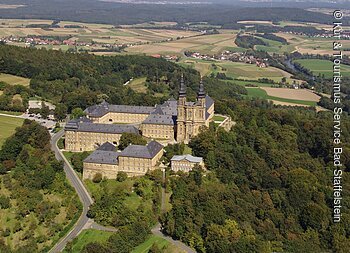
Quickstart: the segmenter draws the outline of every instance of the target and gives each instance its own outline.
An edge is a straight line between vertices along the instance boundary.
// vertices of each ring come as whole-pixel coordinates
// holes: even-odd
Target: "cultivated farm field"
[[[283,77],[287,77],[287,82],[292,83],[294,79],[291,79],[291,74],[287,72],[280,69],[274,67],[262,68],[257,67],[255,64],[248,64],[239,62],[219,61],[206,61],[192,58],[188,58],[181,61],[180,60],[180,64],[184,66],[188,66],[193,68],[200,72],[204,76],[209,75],[213,73],[221,72],[226,74],[226,76],[236,79],[253,80],[257,80],[261,78],[267,78],[279,82]]]
[[[298,90],[296,90],[279,88],[275,88],[280,90],[268,93],[265,89],[272,89],[274,88],[260,87],[257,88],[247,88],[249,98],[250,97],[256,97],[269,100],[277,104],[281,104],[282,102],[284,105],[305,106],[317,106],[317,101],[319,100],[315,101],[316,99],[309,94],[308,93],[304,94],[303,95],[298,97],[298,93],[293,93]],[[304,92],[308,92],[307,90],[303,90]],[[307,100],[302,100],[305,99]]]
[[[30,35],[37,36],[64,36],[71,37],[69,40],[80,42],[94,42],[106,44],[124,44],[151,43],[172,40],[200,35],[200,33],[193,31],[175,30],[132,28],[124,27],[115,27],[111,25],[101,24],[96,24],[61,21],[58,28],[40,28],[26,27],[29,25],[48,25],[52,24],[53,20],[22,20],[0,19],[0,37],[15,36],[26,36]],[[70,47],[51,46],[49,49],[59,49],[66,50]],[[64,26],[77,26],[76,28]]]
[[[297,35],[288,33],[284,33],[280,32],[275,34],[286,39],[290,45],[281,48],[289,48],[289,52],[297,51],[304,54],[309,53],[309,54],[332,55],[334,50],[332,49],[333,43],[333,38],[310,37],[306,36]],[[350,40],[340,40],[344,48],[350,48]],[[348,55],[350,54],[350,51],[343,51],[343,54]]]
[[[304,89],[300,89],[296,90],[297,89],[280,88],[262,87],[261,87],[261,89],[265,90],[269,96],[277,97],[295,100],[313,101],[317,102],[320,100],[320,96],[316,95],[316,94],[308,90]]]
[[[229,30],[220,30],[220,34],[206,35],[196,36],[179,40],[159,43],[155,43],[150,45],[139,45],[128,48],[126,52],[133,53],[142,53],[150,55],[155,54],[169,54],[182,55],[184,51],[188,51],[199,52],[205,54],[218,54],[225,50],[238,51],[245,51],[245,49],[239,48],[234,42],[237,35],[237,31]]]
[[[326,78],[331,78],[333,75],[333,64],[331,61],[318,59],[300,59],[295,61],[296,62],[300,64],[306,68],[312,71],[314,75],[325,75]],[[342,76],[349,77],[350,75],[350,66],[342,64],[340,69],[342,74]]]

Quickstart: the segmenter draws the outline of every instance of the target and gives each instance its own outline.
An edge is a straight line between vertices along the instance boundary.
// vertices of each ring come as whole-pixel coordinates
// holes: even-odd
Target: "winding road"
[[[83,184],[68,161],[63,154],[59,149],[57,145],[58,140],[64,135],[64,130],[62,130],[56,134],[52,136],[51,143],[52,150],[54,151],[57,160],[63,160],[64,164],[64,170],[68,179],[73,187],[74,187],[78,195],[83,206],[83,211],[79,219],[71,231],[56,244],[50,251],[50,253],[57,253],[62,251],[68,242],[72,240],[79,235],[79,234],[83,229],[91,224],[92,227],[93,221],[86,216],[89,209],[89,206],[94,202]]]

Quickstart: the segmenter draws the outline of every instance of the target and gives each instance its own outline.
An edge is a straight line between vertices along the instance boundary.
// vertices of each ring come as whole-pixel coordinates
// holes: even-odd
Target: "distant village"
[[[204,30],[199,34],[192,36],[179,36],[175,38],[168,38],[156,41],[139,41],[132,43],[107,43],[91,41],[89,42],[84,41],[74,40],[69,36],[61,36],[63,37],[55,36],[38,36],[30,35],[22,37],[12,35],[0,38],[0,42],[7,44],[22,43],[26,46],[45,46],[47,45],[58,46],[86,47],[86,49],[92,48],[90,51],[120,51],[125,48],[130,47],[141,45],[160,43],[167,42],[184,39],[185,38],[193,37],[211,34],[216,34],[212,31]],[[175,60],[172,56],[168,60]],[[105,39],[110,39],[110,37],[106,37]]]
[[[198,52],[185,52],[186,56],[198,59],[212,61],[218,60],[222,61],[226,61],[239,62],[250,64],[255,64],[259,67],[261,68],[265,68],[269,67],[268,60],[267,58],[261,59],[263,58],[258,58],[253,55],[249,55],[243,52],[242,52],[225,51],[218,55],[214,55],[202,54]]]
[[[126,46],[123,44],[98,43],[97,43],[93,41],[89,42],[88,42],[73,40],[69,38],[54,38],[47,36],[28,36],[24,37],[10,36],[6,36],[8,37],[4,37],[0,38],[0,42],[2,42],[6,44],[18,43],[22,43],[26,46],[46,46],[44,45],[61,46],[65,45],[68,46],[85,47],[98,48],[96,47],[102,48],[121,48]]]

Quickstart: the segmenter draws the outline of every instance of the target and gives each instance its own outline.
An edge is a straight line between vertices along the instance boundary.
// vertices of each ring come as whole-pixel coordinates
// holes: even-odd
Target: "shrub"
[[[100,173],[96,173],[94,176],[92,181],[95,183],[100,183],[102,180],[102,174]]]
[[[117,177],[117,181],[120,182],[124,182],[128,177],[127,173],[123,172],[118,172]]]

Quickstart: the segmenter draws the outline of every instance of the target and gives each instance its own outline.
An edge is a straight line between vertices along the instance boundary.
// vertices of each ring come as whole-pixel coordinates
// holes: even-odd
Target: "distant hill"
[[[165,4],[155,6],[152,4],[126,4],[107,2],[92,0],[62,0],[58,1],[36,0],[0,0],[0,4],[17,4],[25,6],[14,9],[0,9],[0,18],[16,18],[47,19],[77,21],[95,23],[105,23],[118,25],[123,24],[133,24],[154,21],[171,21],[180,23],[193,22],[201,22],[205,21],[217,25],[231,25],[241,20],[295,21],[314,22],[326,23],[330,24],[333,20],[331,16],[296,8],[262,8],[231,6],[225,6],[218,4],[213,5],[205,4],[197,4],[189,5],[173,4],[169,5]],[[348,23],[350,19],[344,19],[344,24]]]
[[[322,8],[328,7],[346,8],[350,8],[350,2],[346,0],[306,0],[302,1],[298,0],[268,0],[270,1],[262,0],[96,0],[99,1],[111,2],[120,3],[147,4],[226,4],[239,6],[244,7],[282,7],[286,6],[286,2],[288,2],[288,7],[307,8],[315,7]]]

